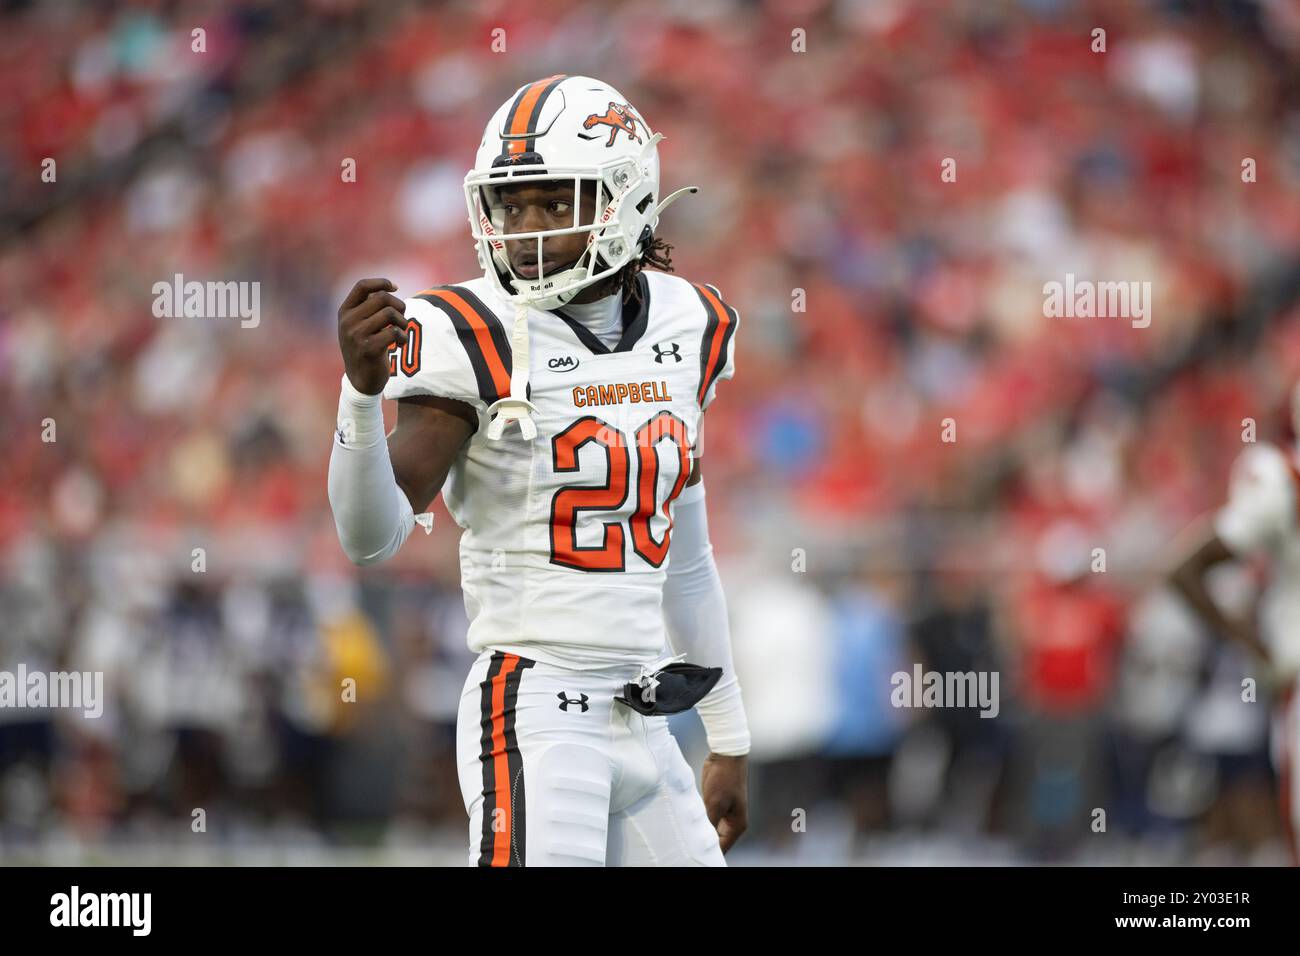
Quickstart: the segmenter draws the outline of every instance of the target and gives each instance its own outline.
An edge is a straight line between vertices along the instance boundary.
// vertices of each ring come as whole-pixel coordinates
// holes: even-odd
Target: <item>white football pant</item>
[[[479,655],[464,684],[457,720],[457,757],[459,780],[470,826],[470,866],[725,866],[717,834],[709,821],[691,769],[669,731],[665,716],[646,717],[613,699],[641,673],[637,664],[581,671],[559,667],[490,648]]]

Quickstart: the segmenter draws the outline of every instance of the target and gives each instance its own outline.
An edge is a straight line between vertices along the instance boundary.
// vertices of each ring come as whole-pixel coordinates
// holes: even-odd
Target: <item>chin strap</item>
[[[526,300],[520,299],[515,302],[515,313],[511,338],[512,363],[510,395],[493,403],[488,410],[490,421],[486,434],[489,440],[501,440],[507,424],[518,420],[521,436],[525,441],[532,441],[538,432],[531,416],[538,410],[527,398],[530,359],[529,350],[528,314],[529,306]]]

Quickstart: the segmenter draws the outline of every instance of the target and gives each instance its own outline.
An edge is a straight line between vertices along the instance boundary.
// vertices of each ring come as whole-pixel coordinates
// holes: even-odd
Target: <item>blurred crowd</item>
[[[1291,441],[1285,397],[1300,371],[1300,15],[1287,0],[850,2],[389,3],[315,2],[0,3],[0,438],[0,668],[103,670],[108,698],[103,718],[0,708],[0,860],[49,844],[193,846],[196,830],[217,846],[413,847],[460,862],[466,824],[454,768],[454,707],[469,664],[454,528],[445,511],[392,562],[360,571],[340,553],[324,490],[340,374],[335,309],[357,277],[387,275],[403,294],[477,275],[460,185],[488,117],[518,86],[554,72],[596,75],[618,87],[659,132],[664,187],[701,186],[660,223],[678,273],[716,285],[741,314],[736,378],[722,388],[706,438],[711,522],[753,734],[751,827],[737,861],[1283,861],[1267,747],[1268,701],[1240,702],[1241,659],[1198,625],[1162,582],[1182,531],[1220,503],[1249,418],[1262,440]],[[893,707],[890,674],[924,668],[1001,674],[1001,714]],[[1152,282],[1151,320],[1045,318],[1043,286],[1067,277]],[[153,285],[184,278],[260,282],[261,320],[156,318]],[[1256,566],[1226,570],[1222,592],[1245,607],[1263,580]],[[689,757],[703,755],[699,726],[691,714],[673,721]],[[356,701],[339,700],[343,679],[356,679]]]

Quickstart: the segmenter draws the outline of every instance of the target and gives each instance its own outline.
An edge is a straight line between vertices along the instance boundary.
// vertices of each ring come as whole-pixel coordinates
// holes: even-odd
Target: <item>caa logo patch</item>
[[[562,372],[572,371],[578,367],[580,363],[578,359],[566,355],[554,357],[548,360],[547,365],[551,371]]]

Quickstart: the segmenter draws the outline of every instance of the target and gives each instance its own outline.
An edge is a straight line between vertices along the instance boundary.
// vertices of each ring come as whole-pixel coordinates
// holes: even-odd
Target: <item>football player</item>
[[[469,647],[480,653],[464,685],[457,725],[459,779],[470,822],[470,865],[724,865],[723,855],[746,827],[749,734],[731,654],[727,611],[709,540],[700,453],[701,422],[720,381],[733,377],[737,314],[714,287],[670,275],[669,247],[654,235],[661,211],[691,187],[661,196],[657,134],[617,90],[592,77],[556,75],[519,88],[491,117],[463,189],[483,277],[401,298],[387,279],[360,280],[339,309],[339,337],[345,369],[329,473],[329,496],[342,548],[357,565],[383,561],[399,549],[417,522],[431,531],[427,505],[439,491],[458,526]],[[709,745],[700,794],[665,717],[692,705],[702,717]],[[397,427],[384,437],[380,397],[398,400]]]
[[[1198,616],[1212,630],[1238,643],[1251,657],[1262,684],[1276,695],[1270,747],[1280,786],[1281,814],[1294,862],[1300,862],[1300,701],[1296,684],[1300,669],[1300,529],[1297,496],[1300,480],[1296,451],[1261,442],[1247,447],[1233,464],[1227,503],[1217,512],[1209,528],[1181,558],[1172,573],[1172,582]],[[1239,616],[1225,611],[1212,596],[1206,582],[1207,572],[1220,563],[1257,556],[1269,559],[1271,582],[1260,598],[1258,615]],[[1292,423],[1300,429],[1300,383],[1292,392]]]

